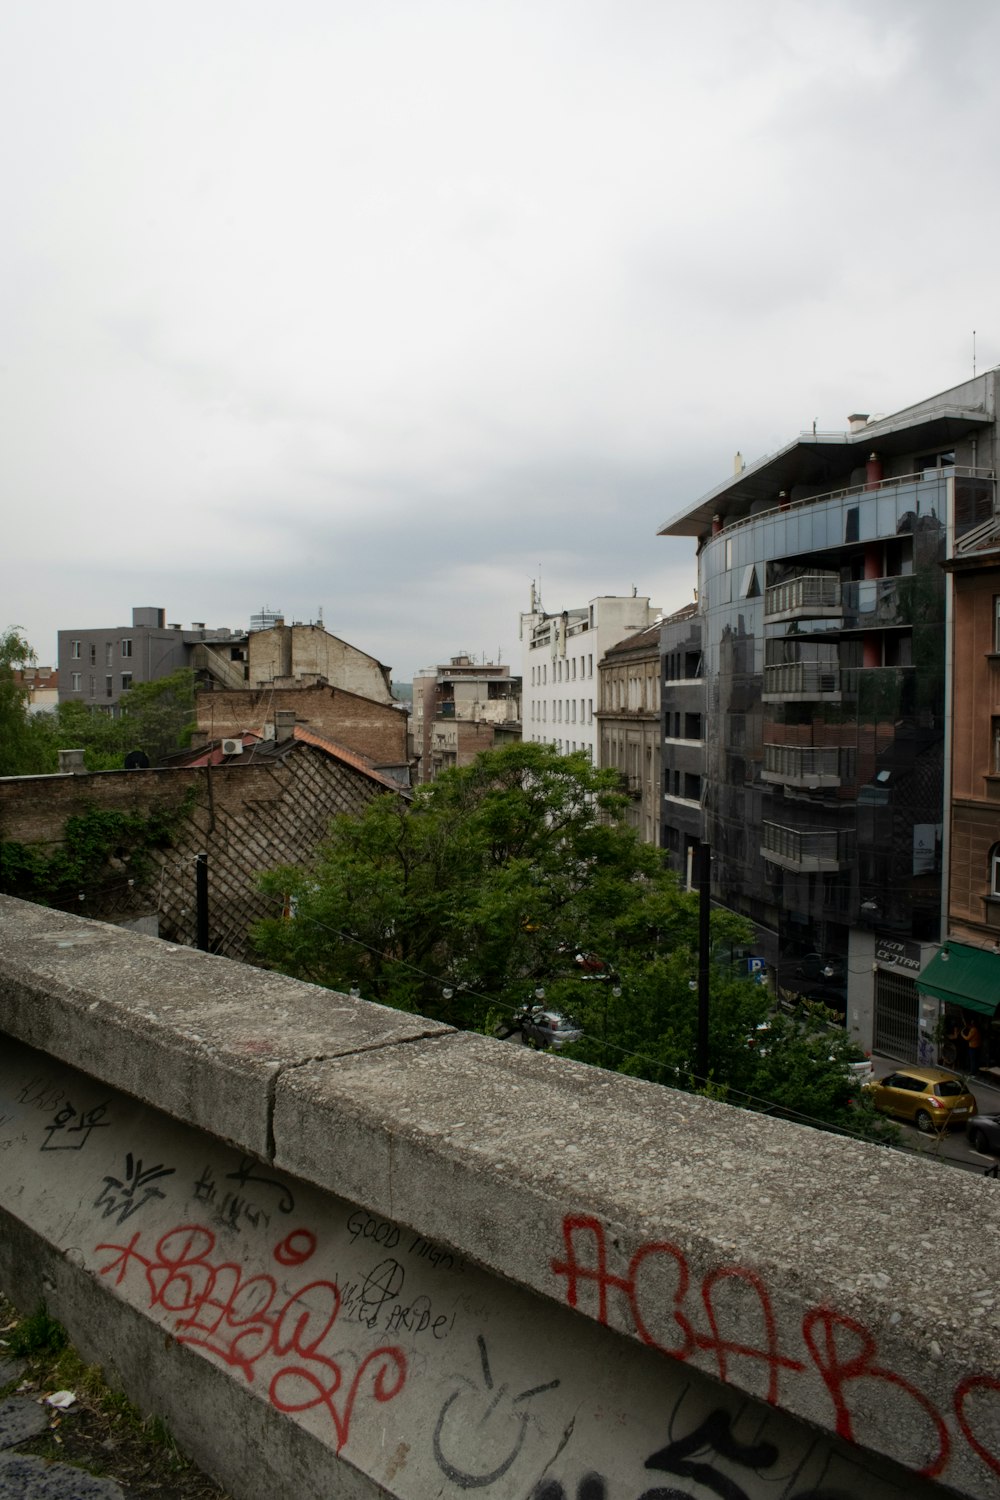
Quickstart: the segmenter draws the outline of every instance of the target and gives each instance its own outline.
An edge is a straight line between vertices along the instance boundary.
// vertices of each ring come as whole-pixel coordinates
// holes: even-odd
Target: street
[[[948,1163],[965,1170],[982,1174],[999,1163],[997,1158],[974,1151],[970,1148],[964,1129],[955,1129],[942,1135],[926,1136],[914,1126],[894,1118],[893,1123],[899,1126],[902,1147]],[[1000,1113],[1000,1090],[978,1078],[970,1079],[970,1087],[981,1113]],[[905,1065],[900,1060],[873,1053],[872,1060],[875,1076],[881,1078]]]

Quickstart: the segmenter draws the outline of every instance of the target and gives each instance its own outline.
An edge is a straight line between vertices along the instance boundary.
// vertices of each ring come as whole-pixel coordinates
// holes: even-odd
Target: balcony
[[[802,661],[765,666],[762,698],[764,702],[805,701],[817,701],[840,702],[842,697],[841,670],[834,664]]]
[[[852,857],[853,845],[852,835],[846,831],[823,829],[795,829],[765,821],[762,826],[761,853],[766,860],[783,868],[798,872],[835,872],[847,865]]]
[[[808,618],[839,618],[842,612],[840,575],[829,573],[818,573],[801,576],[767,588],[764,597],[764,619],[770,623]]]
[[[837,747],[807,747],[765,743],[761,779],[765,782],[805,788],[838,787],[841,782],[839,759],[840,752]]]

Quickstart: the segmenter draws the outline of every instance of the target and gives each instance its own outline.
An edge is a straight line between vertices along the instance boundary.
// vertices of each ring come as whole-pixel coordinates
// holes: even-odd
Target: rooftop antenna
[[[323,608],[321,603],[318,609],[318,622],[321,627],[323,624]]]
[[[973,357],[972,361],[973,371],[973,379],[976,375],[976,331],[975,328],[972,332],[972,349]]]

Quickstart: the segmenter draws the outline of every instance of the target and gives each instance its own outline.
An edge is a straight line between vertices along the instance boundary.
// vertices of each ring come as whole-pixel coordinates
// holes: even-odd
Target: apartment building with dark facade
[[[993,518],[997,373],[991,372],[888,417],[852,416],[846,433],[804,433],[776,453],[744,468],[668,522],[659,534],[691,537],[697,543],[703,708],[700,826],[712,850],[712,897],[754,921],[757,950],[776,982],[844,1009],[849,1026],[862,1039],[898,1056],[933,1056],[937,1001],[916,983],[942,941],[942,881],[946,836],[950,596],[943,564],[963,537]],[[685,838],[665,788],[664,821]],[[664,691],[664,718],[680,709]]]

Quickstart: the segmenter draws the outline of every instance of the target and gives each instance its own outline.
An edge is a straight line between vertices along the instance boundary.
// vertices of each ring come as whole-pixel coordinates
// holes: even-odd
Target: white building
[[[530,609],[519,617],[522,646],[522,734],[525,741],[552,743],[562,753],[585,750],[593,763],[598,764],[599,730],[596,716],[599,700],[598,665],[604,653],[618,642],[654,623],[661,613],[645,596],[598,596],[585,606],[556,613],[545,612],[532,584]]]

